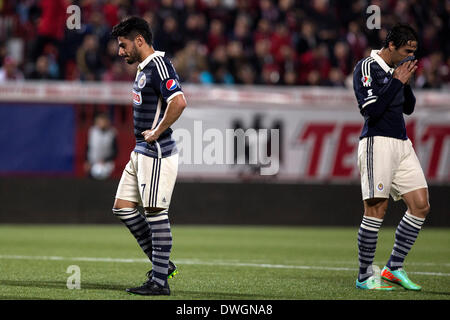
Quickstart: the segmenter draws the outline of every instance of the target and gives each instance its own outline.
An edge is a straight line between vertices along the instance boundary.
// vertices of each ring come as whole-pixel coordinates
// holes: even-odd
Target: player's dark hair
[[[111,32],[111,37],[117,38],[118,36],[124,37],[130,40],[134,40],[138,35],[141,35],[147,43],[147,44],[152,45],[153,36],[152,31],[147,21],[141,18],[134,16],[125,19],[121,21],[121,22],[114,26]]]
[[[392,42],[396,48],[400,48],[401,46],[405,45],[410,41],[414,41],[418,42],[418,36],[415,30],[410,26],[406,24],[396,24],[388,33],[385,40],[383,44],[384,48],[388,48],[390,42]]]

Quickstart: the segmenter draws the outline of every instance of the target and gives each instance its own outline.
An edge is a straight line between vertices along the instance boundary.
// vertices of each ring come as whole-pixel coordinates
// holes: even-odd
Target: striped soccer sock
[[[136,239],[139,245],[144,252],[148,257],[151,262],[152,259],[152,240],[150,226],[147,221],[145,217],[135,208],[131,208],[115,209],[114,207],[113,212],[125,225],[130,231]]]
[[[152,253],[153,273],[152,280],[161,286],[167,286],[167,280],[169,260],[172,245],[172,237],[170,224],[167,210],[166,210],[154,215],[147,216],[147,220],[149,223],[151,228],[153,249]]]
[[[395,235],[395,240],[393,249],[390,257],[386,265],[392,270],[396,270],[403,267],[403,263],[405,259],[411,248],[415,242],[423,224],[426,219],[416,217],[406,212],[399,224],[396,230]]]
[[[358,250],[359,268],[358,281],[362,282],[369,278],[373,273],[372,266],[375,255],[376,248],[378,237],[378,232],[384,219],[379,219],[377,218],[364,216],[358,232]]]

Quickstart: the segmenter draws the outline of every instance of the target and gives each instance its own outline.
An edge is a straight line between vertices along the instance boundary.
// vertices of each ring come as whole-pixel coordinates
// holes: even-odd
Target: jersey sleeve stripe
[[[370,57],[363,61],[362,72],[363,76],[370,76],[370,63],[374,61],[374,59]]]
[[[170,77],[166,64],[163,59],[162,57],[156,57],[160,60],[162,68],[163,69],[165,73],[167,78],[169,78]]]
[[[164,80],[168,78],[170,78],[169,77],[166,66],[165,66],[163,61],[161,57],[155,57],[155,59],[154,59],[156,66],[157,64],[158,71],[160,74],[161,79]]]
[[[366,77],[370,77],[370,67],[371,63],[375,60],[374,59],[370,57],[363,61],[362,66],[362,74],[363,78]],[[370,86],[370,82],[365,82],[364,80],[363,84],[365,87]]]
[[[372,99],[364,103],[361,107],[361,109],[362,109],[368,105],[375,102],[377,99],[378,98],[373,98],[375,99]]]
[[[167,78],[162,70],[158,60],[157,57],[152,60],[154,61],[158,71],[159,77],[160,75],[161,80],[165,80]]]
[[[165,100],[168,102],[170,102],[174,97],[178,95],[183,94],[183,93],[182,91],[178,91],[174,93]]]

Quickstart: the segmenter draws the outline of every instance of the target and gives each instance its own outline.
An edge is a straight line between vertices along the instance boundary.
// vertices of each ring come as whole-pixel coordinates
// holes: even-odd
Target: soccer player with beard
[[[146,20],[136,17],[130,17],[114,26],[110,36],[117,38],[119,49],[118,55],[124,58],[128,64],[139,63],[133,87],[133,114],[136,145],[124,170],[118,187],[113,208],[113,212],[130,230],[152,263],[152,270],[147,273],[149,279],[142,286],[126,289],[128,293],[143,295],[171,295],[167,279],[178,273],[176,267],[169,259],[172,246],[172,237],[168,214],[169,207],[178,169],[178,153],[170,126],[179,118],[187,104],[179,82],[179,78],[172,64],[163,52],[155,50],[152,45],[152,32]],[[137,205],[142,205],[145,211],[143,215],[138,210]]]

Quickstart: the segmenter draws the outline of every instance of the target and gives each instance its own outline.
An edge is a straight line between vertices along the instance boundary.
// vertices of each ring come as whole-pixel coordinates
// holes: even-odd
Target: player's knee
[[[131,218],[139,214],[137,208],[119,208],[113,207],[112,209],[112,213],[118,218],[121,220]]]
[[[372,217],[380,219],[383,219],[386,213],[387,207],[387,201],[386,199],[378,198],[375,198],[371,199],[365,200],[365,206],[364,215],[368,217]]]
[[[366,209],[364,213],[364,216],[369,217],[371,217],[379,219],[384,219],[385,213],[386,215],[386,210],[383,210],[379,208],[375,209],[374,208],[370,209]]]
[[[417,204],[416,208],[413,209],[411,213],[413,215],[422,218],[424,218],[429,214],[430,210],[430,203],[429,205],[428,201],[424,201],[418,204]]]
[[[429,214],[430,210],[430,204],[427,202],[425,202],[421,208],[422,214],[425,215],[425,216]]]

